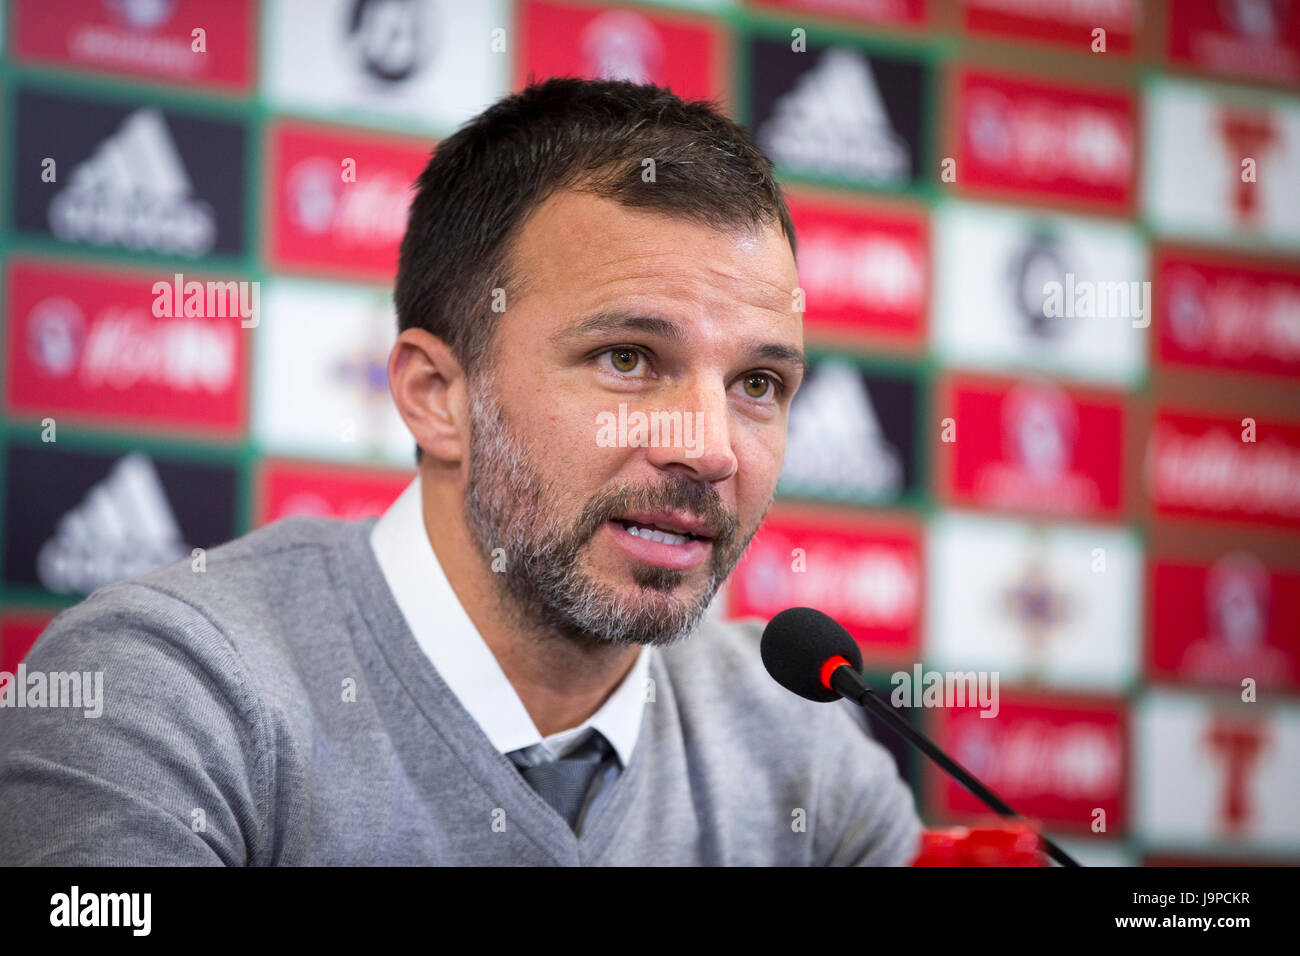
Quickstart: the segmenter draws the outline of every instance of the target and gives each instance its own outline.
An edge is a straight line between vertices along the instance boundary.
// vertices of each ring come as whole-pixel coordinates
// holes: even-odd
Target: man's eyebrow
[[[675,343],[683,340],[684,336],[678,324],[663,317],[632,312],[611,312],[597,315],[587,319],[574,326],[562,330],[553,337],[558,341],[616,332],[640,332],[656,336]],[[780,343],[762,343],[749,349],[753,354],[770,361],[787,363],[798,368],[803,378],[811,371],[811,364],[802,350]]]
[[[574,326],[563,329],[554,336],[557,341],[615,332],[640,332],[653,335],[675,342],[681,341],[683,337],[680,327],[675,323],[662,317],[631,312],[612,312],[598,314]]]
[[[773,343],[763,343],[753,350],[757,355],[774,362],[783,362],[791,364],[799,369],[801,378],[807,377],[811,369],[811,363],[801,350],[785,345]]]

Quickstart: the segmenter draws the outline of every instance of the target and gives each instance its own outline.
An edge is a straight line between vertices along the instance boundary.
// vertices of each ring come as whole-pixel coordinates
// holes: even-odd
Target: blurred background
[[[649,81],[724,104],[776,162],[795,218],[813,373],[793,404],[779,503],[714,607],[718,615],[767,617],[792,604],[816,605],[850,627],[882,692],[934,671],[997,676],[998,706],[902,709],[1017,809],[1037,818],[1086,864],[1297,863],[1300,850],[1300,0],[773,0],[640,3],[516,0],[0,0],[2,396],[0,451],[0,670],[13,671],[49,618],[96,587],[183,558],[285,515],[379,515],[413,476],[412,442],[388,400],[384,365],[396,328],[389,296],[411,183],[439,138],[526,78],[568,73]],[[885,736],[931,826],[978,820],[977,803]],[[191,281],[203,283],[203,306],[186,307]]]

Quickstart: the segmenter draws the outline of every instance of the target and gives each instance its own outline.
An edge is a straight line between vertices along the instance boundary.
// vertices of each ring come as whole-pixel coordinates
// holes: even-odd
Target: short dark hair
[[[745,131],[711,101],[687,101],[653,84],[560,77],[535,83],[501,99],[440,143],[418,180],[401,249],[394,294],[399,330],[423,328],[444,341],[470,376],[488,359],[495,326],[491,300],[495,288],[515,290],[508,259],[509,245],[525,218],[553,192],[569,186],[634,207],[656,210],[722,229],[779,224],[794,251],[794,228],[771,163]],[[654,182],[642,179],[645,159],[654,159]]]

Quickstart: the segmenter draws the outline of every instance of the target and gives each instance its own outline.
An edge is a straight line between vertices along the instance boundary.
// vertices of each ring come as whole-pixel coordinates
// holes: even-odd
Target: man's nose
[[[669,400],[659,406],[658,413],[666,417],[666,422],[661,422],[660,441],[647,449],[647,459],[658,468],[688,472],[698,479],[713,482],[724,480],[736,472],[738,462],[732,446],[732,433],[726,389],[720,382],[712,386],[696,383],[676,391]]]

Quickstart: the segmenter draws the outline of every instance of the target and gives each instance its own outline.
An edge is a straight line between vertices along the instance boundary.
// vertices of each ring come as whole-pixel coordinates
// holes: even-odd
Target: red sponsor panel
[[[928,224],[923,211],[896,207],[869,207],[850,202],[795,196],[788,200],[798,239],[798,274],[805,297],[805,330],[810,338],[845,342],[880,341],[919,346],[924,336],[929,304],[930,241]]]
[[[722,97],[722,35],[719,25],[709,20],[641,8],[525,0],[517,9],[524,45],[515,86],[522,86],[528,79],[567,75],[648,82],[670,88],[685,99]]]
[[[925,24],[928,19],[928,0],[747,0],[749,6],[766,10],[802,14],[813,14],[873,25],[917,26]]]
[[[961,71],[957,79],[956,184],[966,192],[1082,207],[1092,211],[1127,213],[1134,207],[1138,141],[1135,98],[1131,93],[1029,80],[968,69]]]
[[[1291,0],[1267,0],[1251,3],[1198,0],[1170,0],[1167,54],[1170,62],[1226,76],[1277,82],[1300,82],[1300,5]]]
[[[1300,264],[1289,262],[1264,263],[1215,253],[1161,248],[1155,254],[1157,352],[1160,362],[1216,369],[1300,377]]]
[[[757,616],[766,620],[792,605],[815,607],[839,621],[862,646],[864,657],[872,662],[915,660],[919,653],[923,598],[923,566],[921,532],[915,524],[898,519],[863,518],[846,511],[833,512],[782,505],[769,515],[727,584],[728,614],[734,618]]]
[[[412,472],[343,467],[283,461],[266,461],[259,469],[257,497],[257,524],[262,525],[293,516],[327,517],[350,520],[382,515],[414,478]]]
[[[391,282],[396,272],[401,239],[405,231],[413,184],[429,159],[429,142],[392,138],[361,130],[345,132],[296,123],[279,123],[270,134],[271,213],[268,218],[270,256],[273,267]]]
[[[1280,572],[1266,567],[1251,553],[1241,551],[1224,554],[1214,561],[1197,564],[1158,559],[1151,564],[1152,609],[1149,672],[1154,678],[1239,687],[1243,678],[1252,677],[1261,689],[1291,691],[1300,690],[1300,574]]]
[[[231,438],[244,429],[250,331],[243,328],[242,306],[255,316],[256,284],[245,280],[168,272],[107,272],[65,264],[22,260],[10,262],[6,276],[5,401],[11,414],[50,416],[116,426],[127,425],[202,432]]]
[[[209,0],[170,0],[166,2],[106,2],[102,0],[14,0],[11,50],[18,59],[246,93],[252,86],[255,60],[254,0],[223,0],[216,15]],[[193,32],[200,27],[205,32],[199,37]]]
[[[0,671],[14,673],[18,665],[27,655],[31,648],[53,618],[53,615],[6,614],[0,620]]]
[[[947,384],[943,415],[953,419],[956,440],[940,442],[940,481],[944,496],[951,504],[992,508],[1077,518],[1117,517],[1123,509],[1123,463],[1125,408],[1122,396],[1071,389],[1040,382],[1008,382],[958,377]]]
[[[1128,751],[1127,715],[1122,700],[1063,697],[999,690],[996,716],[980,716],[994,711],[975,706],[934,708],[933,736],[940,747],[1020,813],[1030,819],[1068,831],[1089,832],[1097,809],[1104,810],[1107,836],[1120,836],[1127,825]],[[993,812],[956,781],[941,772],[930,775],[930,801],[933,814],[943,819],[962,822],[989,817]]]
[[[1066,3],[1055,0],[963,0],[963,23],[969,32],[994,36],[1001,39],[1015,38],[1071,47],[1084,52],[1093,51],[1095,39],[1093,30],[1104,29],[1104,53],[1130,53],[1142,19],[1141,0],[1076,0]]]
[[[1231,417],[1159,411],[1152,429],[1145,464],[1148,492],[1157,515],[1199,517],[1254,522],[1292,528],[1300,526],[1300,425],[1247,417]]]

